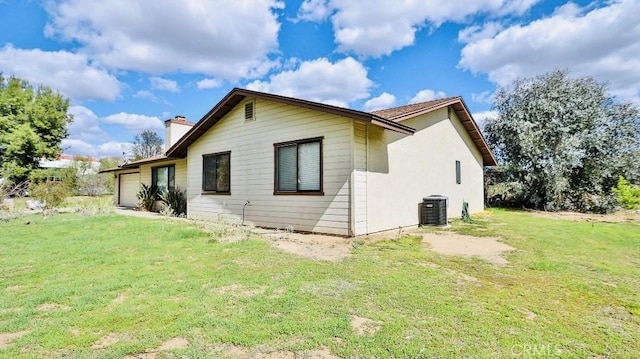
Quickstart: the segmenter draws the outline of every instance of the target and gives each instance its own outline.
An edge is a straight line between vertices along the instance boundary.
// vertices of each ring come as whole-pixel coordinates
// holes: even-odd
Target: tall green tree
[[[67,125],[74,119],[67,111],[70,102],[59,93],[46,86],[40,86],[36,89],[25,80],[15,77],[5,78],[0,73],[0,176],[6,178],[15,183],[26,180],[32,170],[38,168],[39,160],[43,156],[48,158],[53,157],[61,153],[61,140],[67,136]]]
[[[511,86],[500,89],[496,94],[494,108],[499,113],[496,118],[488,119],[484,128],[489,143],[511,181],[519,183],[518,202],[524,206],[548,210],[607,211],[614,207],[614,198],[611,193],[620,175],[636,181],[640,175],[638,156],[640,152],[640,123],[639,110],[630,103],[619,101],[608,94],[607,85],[596,81],[590,77],[572,78],[567,71],[555,71],[538,77],[518,79]]]
[[[146,130],[135,135],[133,145],[133,161],[138,160],[158,155],[163,153],[163,147],[164,143],[163,141],[156,132],[150,130]]]

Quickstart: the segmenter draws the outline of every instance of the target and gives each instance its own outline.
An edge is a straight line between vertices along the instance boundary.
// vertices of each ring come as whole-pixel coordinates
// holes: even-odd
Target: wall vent
[[[251,121],[255,120],[255,109],[254,102],[247,102],[249,103],[245,103],[245,121]]]

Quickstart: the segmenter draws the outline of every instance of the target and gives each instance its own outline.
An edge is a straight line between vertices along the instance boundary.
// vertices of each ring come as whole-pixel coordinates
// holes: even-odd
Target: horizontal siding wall
[[[241,220],[243,207],[247,200],[251,202],[245,209],[245,220],[258,226],[278,228],[292,228],[296,230],[327,233],[349,236],[349,182],[351,171],[351,120],[346,118],[269,101],[257,100],[255,104],[255,121],[244,121],[244,102],[241,103],[188,148],[188,215],[192,218],[215,218],[220,215],[230,220]],[[324,196],[286,195],[274,195],[274,144],[323,136],[323,184]],[[202,194],[202,154],[231,151],[230,195],[220,195]]]
[[[141,183],[148,185],[151,185],[152,179],[152,168],[168,166],[173,164],[175,167],[175,185],[178,190],[185,191],[187,188],[187,162],[186,158],[181,160],[174,160],[159,162],[152,163],[147,165],[140,165],[140,171]],[[161,210],[163,206],[162,202],[156,201],[154,208],[154,210]]]
[[[406,136],[369,127],[367,193],[368,232],[375,232],[417,225],[419,221],[418,205],[424,197],[431,195],[443,195],[449,198],[447,213],[448,218],[461,217],[462,201],[468,202],[470,213],[484,210],[484,194],[482,157],[468,134],[454,113],[445,108],[440,110],[405,121],[402,123],[418,130],[413,136]],[[455,161],[461,161],[462,184],[456,183]]]

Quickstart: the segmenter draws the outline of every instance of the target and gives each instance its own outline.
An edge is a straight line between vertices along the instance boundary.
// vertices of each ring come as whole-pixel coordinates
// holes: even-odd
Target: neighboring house
[[[39,162],[40,168],[47,169],[58,169],[70,167],[75,165],[79,166],[84,165],[86,166],[85,170],[89,173],[97,173],[99,169],[100,165],[99,161],[93,158],[89,157],[81,157],[86,160],[80,161],[76,161],[73,156],[64,154],[60,154],[54,159],[47,159],[46,157],[42,157]]]
[[[138,182],[151,183],[153,169],[174,164],[174,184],[187,190],[188,218],[241,218],[258,226],[353,236],[418,225],[418,204],[428,195],[443,195],[448,197],[448,217],[457,217],[461,215],[463,201],[469,202],[470,213],[484,210],[483,166],[495,166],[496,161],[462,99],[453,97],[369,113],[292,98],[235,88],[227,95],[181,138],[169,146],[163,157],[134,162],[123,166],[115,172],[119,180],[118,188],[123,187],[122,176],[138,171]],[[122,206],[123,191],[117,191]]]

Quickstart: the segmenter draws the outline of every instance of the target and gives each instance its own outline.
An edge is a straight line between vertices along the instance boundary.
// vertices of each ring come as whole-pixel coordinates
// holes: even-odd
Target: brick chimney
[[[188,132],[194,124],[187,121],[185,117],[178,114],[175,118],[166,120],[165,123],[165,151],[166,151]]]

